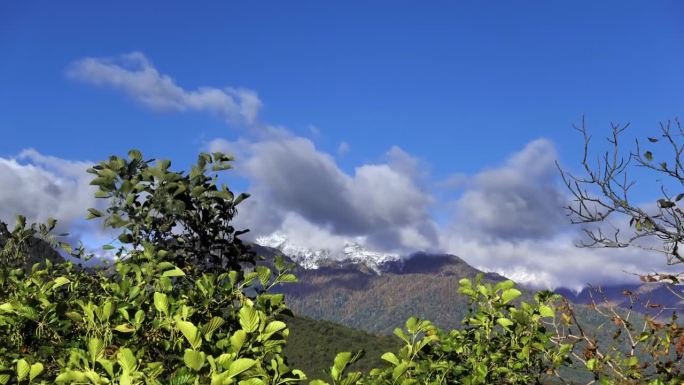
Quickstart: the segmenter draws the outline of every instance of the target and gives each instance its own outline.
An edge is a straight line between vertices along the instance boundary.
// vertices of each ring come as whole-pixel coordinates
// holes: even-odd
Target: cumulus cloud
[[[252,203],[244,206],[241,214],[252,218],[251,210],[258,219],[247,222],[269,230],[282,227],[289,212],[293,213],[314,225],[335,235],[350,237],[364,236],[370,244],[384,248],[398,248],[415,247],[413,242],[420,238],[423,245],[436,242],[437,234],[427,210],[433,201],[431,195],[420,187],[415,178],[416,171],[409,155],[397,148],[390,150],[389,158],[401,156],[402,162],[394,162],[360,165],[349,175],[338,166],[332,156],[317,149],[311,140],[299,137],[251,142],[230,142],[223,140],[214,141],[209,148],[229,152],[237,150],[242,156],[237,168],[251,183]],[[262,216],[271,213],[267,221]]]
[[[44,221],[49,217],[53,217],[61,221],[60,228],[67,229],[77,220],[84,217],[88,207],[95,207],[94,188],[88,185],[91,179],[85,170],[91,166],[90,162],[66,160],[43,155],[32,149],[28,149],[21,152],[18,156],[11,158],[0,158],[0,183],[3,187],[0,191],[0,220],[9,223],[13,223],[15,216],[21,214],[31,221]]]
[[[497,272],[518,282],[542,288],[567,287],[578,290],[588,284],[611,284],[637,279],[632,273],[665,271],[664,260],[661,255],[638,249],[595,249],[579,248],[575,246],[582,237],[581,228],[570,224],[562,208],[570,199],[558,181],[558,173],[555,165],[556,153],[553,144],[547,140],[539,139],[531,142],[499,167],[486,170],[473,176],[465,186],[462,195],[456,202],[455,222],[440,233],[442,249],[460,256],[481,270]]]
[[[222,88],[208,87],[202,87],[192,90],[185,89],[178,85],[172,77],[161,73],[155,68],[145,55],[139,52],[133,52],[113,58],[99,58],[89,57],[76,61],[69,66],[67,73],[70,77],[93,85],[112,88],[122,91],[134,100],[144,106],[155,110],[166,111],[203,111],[216,114],[234,124],[253,125],[257,120],[258,114],[262,104],[256,92],[243,88],[226,87]]]
[[[283,232],[302,246],[333,249],[341,247],[347,240],[357,241],[380,251],[407,252],[422,250],[451,252],[483,270],[498,272],[521,282],[548,288],[563,286],[578,288],[588,283],[625,281],[631,277],[623,271],[639,272],[662,271],[663,260],[636,250],[597,250],[579,249],[574,246],[581,230],[569,224],[562,209],[568,198],[558,179],[555,145],[544,139],[532,141],[500,166],[471,175],[456,172],[442,181],[432,181],[428,165],[400,148],[391,146],[381,162],[359,165],[351,171],[344,170],[336,162],[334,156],[318,149],[312,140],[294,135],[284,127],[259,123],[258,115],[262,104],[256,92],[247,89],[204,87],[189,89],[179,86],[171,76],[160,73],[142,53],[135,52],[114,58],[85,58],[72,63],[68,70],[69,77],[94,85],[117,89],[147,108],[162,111],[196,111],[214,114],[231,123],[249,127],[253,138],[235,140],[215,139],[208,146],[211,151],[225,151],[239,158],[235,169],[249,181],[252,197],[242,204],[237,218],[238,226],[251,228],[254,236]],[[72,220],[80,215],[92,195],[85,178],[79,175],[82,164],[44,156],[28,150],[15,159],[0,159],[0,183],[18,187],[0,190],[0,217],[7,218],[7,206],[35,217],[51,215]],[[443,216],[453,216],[452,224],[439,226],[435,218]],[[349,151],[349,144],[342,142],[337,149],[338,158]],[[319,127],[309,126],[309,132],[314,139],[320,136]],[[446,194],[459,196],[445,199]]]
[[[523,239],[547,237],[563,229],[567,222],[563,212],[563,207],[566,202],[566,196],[558,186],[558,172],[554,162],[557,158],[553,144],[544,138],[530,142],[523,150],[510,158],[503,166],[480,173],[473,179],[472,184],[464,193],[457,203],[458,223],[463,224],[461,231],[475,232],[479,235],[496,238],[513,239]]]

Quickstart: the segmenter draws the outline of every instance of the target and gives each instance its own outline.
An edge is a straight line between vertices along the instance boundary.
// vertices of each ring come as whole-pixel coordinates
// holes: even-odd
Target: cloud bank
[[[281,228],[295,215],[311,225],[326,230],[332,237],[339,236],[354,238],[362,237],[371,246],[384,249],[409,249],[417,246],[428,247],[437,243],[437,231],[428,213],[429,208],[433,201],[431,195],[420,186],[416,176],[414,160],[407,154],[396,148],[389,150],[386,163],[367,164],[357,167],[353,174],[347,174],[337,164],[333,157],[317,149],[311,140],[299,137],[292,137],[287,139],[229,142],[220,139],[211,143],[210,150],[234,153],[236,148],[241,155],[235,169],[250,180],[253,197],[246,203],[241,212],[245,224],[262,232],[279,230],[293,233],[292,229]]]
[[[335,156],[319,149],[313,140],[293,135],[286,128],[259,123],[260,101],[256,92],[247,89],[205,87],[189,90],[179,86],[171,76],[160,73],[143,54],[135,52],[115,58],[87,58],[74,62],[68,70],[69,77],[90,84],[119,90],[143,106],[156,111],[201,111],[217,115],[228,123],[258,128],[256,138],[231,140],[216,138],[207,145],[209,150],[229,152],[237,156],[236,170],[249,181],[252,197],[242,204],[237,225],[252,228],[252,236],[265,235],[278,231],[286,234],[300,245],[317,248],[337,248],[347,240],[354,240],[381,251],[409,253],[420,250],[454,253],[482,270],[496,271],[521,282],[548,288],[563,286],[578,288],[588,283],[622,282],[632,277],[623,271],[640,272],[663,271],[664,261],[658,256],[647,256],[637,250],[597,250],[579,249],[574,246],[581,230],[569,224],[562,208],[570,197],[561,185],[555,163],[557,156],[554,144],[545,139],[533,140],[501,164],[471,175],[454,170],[452,176],[442,181],[433,180],[427,162],[413,156],[397,146],[390,146],[380,162],[358,165],[348,173],[338,165]],[[48,179],[75,186],[80,183],[61,175],[14,165],[15,173],[46,175]],[[57,204],[54,198],[37,198],[41,194],[51,195],[48,184],[31,186],[26,182],[26,189],[47,208]],[[354,144],[342,142],[337,150],[337,157],[344,156]],[[435,213],[449,212],[451,220],[446,224],[435,220]],[[321,135],[321,127],[310,126],[315,139]],[[20,199],[18,195],[0,200]]]
[[[50,216],[60,220],[59,228],[63,229],[72,228],[77,221],[85,217],[87,208],[96,206],[94,195],[95,187],[88,185],[92,177],[85,170],[93,164],[85,161],[72,161],[44,155],[32,149],[26,149],[14,158],[0,158],[0,194],[0,220],[9,223],[14,223],[14,219],[17,214],[25,215],[28,220],[37,222],[44,221]]]

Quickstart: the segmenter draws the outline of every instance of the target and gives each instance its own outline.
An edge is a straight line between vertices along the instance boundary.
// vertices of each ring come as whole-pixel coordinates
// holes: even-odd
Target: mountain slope
[[[350,371],[361,371],[368,372],[371,368],[384,367],[388,364],[379,358],[386,352],[396,352],[401,345],[400,340],[394,336],[376,335],[353,329],[329,321],[317,320],[300,316],[284,318],[290,330],[290,334],[284,348],[284,352],[291,367],[301,369],[311,378],[328,378],[327,371],[332,364],[336,354],[345,351],[355,352],[359,350],[364,350],[365,354],[360,360],[350,367]]]
[[[434,255],[421,253],[402,260],[387,261],[370,267],[362,263],[347,260],[322,262],[317,269],[298,268],[295,272],[300,283],[283,285],[280,289],[286,296],[288,305],[294,313],[317,319],[329,320],[353,328],[373,333],[389,334],[396,327],[404,323],[411,316],[428,319],[441,328],[457,328],[468,309],[465,297],[457,293],[459,278],[473,278],[481,272],[454,255]],[[280,250],[258,246],[254,250],[268,259],[277,254]],[[493,282],[505,279],[497,274],[487,274],[485,279]]]

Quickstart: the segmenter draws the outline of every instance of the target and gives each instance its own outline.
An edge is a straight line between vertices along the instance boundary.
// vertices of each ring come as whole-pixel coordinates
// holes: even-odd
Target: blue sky
[[[632,122],[630,136],[643,137],[656,131],[658,122],[683,114],[684,5],[676,1],[479,2],[376,1],[372,2],[220,2],[177,5],[166,2],[9,2],[0,5],[0,100],[0,158],[38,167],[56,178],[77,183],[73,166],[136,148],[151,156],[170,158],[179,166],[191,163],[199,150],[210,148],[230,149],[243,159],[244,167],[233,181],[237,189],[254,191],[256,199],[299,217],[288,227],[306,231],[294,224],[298,219],[333,237],[367,237],[375,247],[387,248],[401,236],[403,251],[417,233],[428,241],[443,238],[455,222],[464,223],[463,196],[489,188],[485,177],[528,163],[514,160],[533,154],[574,168],[579,160],[580,139],[570,126],[584,115],[597,137],[607,133],[610,121]],[[286,187],[267,183],[264,167],[282,164],[260,155],[278,140],[313,156],[295,164],[311,165],[317,159],[328,187],[341,183],[357,195],[365,188],[357,170],[372,164],[373,175],[385,166],[403,180],[391,196],[414,188],[420,210],[408,219],[388,209],[371,218],[341,217],[328,207],[272,198]],[[253,93],[261,106],[253,120],[233,119],[208,104],[161,108],[142,101],[139,88],[77,71],[87,58],[100,69],[149,69],[187,94],[207,86],[214,90],[243,90]],[[511,262],[527,252],[522,246],[542,248],[537,243],[573,239],[566,229],[552,234],[531,230],[507,239],[512,232],[503,231],[497,245],[508,247]],[[503,251],[448,246],[464,242],[439,240],[440,250],[472,254],[473,264],[504,270],[511,264],[486,257]],[[401,231],[373,236],[363,233],[372,227],[396,225]],[[548,168],[536,174],[546,188],[557,183]],[[284,218],[263,224],[263,219],[247,223],[282,230]],[[20,199],[5,191],[4,206],[21,208]],[[437,229],[428,231],[405,228],[412,221]],[[524,262],[520,275],[543,267]],[[445,180],[459,181],[457,188],[444,188]],[[276,126],[287,138],[272,134]],[[608,273],[591,278],[607,279]],[[539,182],[531,176],[529,185]],[[281,174],[298,170],[282,169]]]

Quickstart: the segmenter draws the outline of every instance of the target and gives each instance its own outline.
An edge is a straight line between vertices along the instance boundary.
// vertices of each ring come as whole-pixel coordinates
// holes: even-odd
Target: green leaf
[[[381,359],[382,359],[391,363],[396,366],[400,364],[400,362],[399,360],[394,353],[389,352],[382,354]]]
[[[281,255],[276,255],[274,261],[274,266],[275,266],[277,271],[280,272],[284,270],[285,268],[284,257]]]
[[[101,212],[96,209],[92,208],[88,208],[88,214],[86,217],[86,219],[91,219],[101,217],[104,215]]]
[[[644,157],[649,161],[652,161],[653,159],[653,155],[651,151],[647,151],[644,153]]]
[[[131,243],[133,242],[133,238],[131,234],[125,233],[123,233],[118,236],[118,240],[122,243]]]
[[[257,330],[260,320],[259,315],[256,309],[251,306],[244,305],[239,312],[239,322],[243,329],[247,332],[253,332]]]
[[[628,366],[632,367],[637,365],[638,363],[638,358],[635,356],[631,356],[627,361],[627,366]]]
[[[231,347],[232,347],[235,352],[238,352],[242,347],[246,341],[247,337],[247,333],[243,330],[237,330],[230,338]]]
[[[44,367],[43,364],[38,362],[31,365],[29,373],[29,381],[32,381],[37,377],[44,371]]]
[[[225,321],[222,317],[215,316],[208,322],[202,327],[202,333],[205,337],[206,340],[209,340],[214,332],[225,323]]]
[[[141,161],[143,156],[142,157],[142,153],[139,150],[133,149],[128,152],[128,154],[129,158],[134,161]]]
[[[594,371],[597,367],[598,361],[594,358],[593,358],[586,361],[586,366],[590,371]]]
[[[185,337],[193,349],[198,349],[201,345],[202,342],[200,334],[197,327],[193,323],[186,321],[177,320],[176,325],[177,327]]]
[[[342,352],[337,354],[334,360],[334,365],[333,365],[340,373],[344,370],[351,360],[352,356],[352,352]]]
[[[162,276],[167,277],[178,277],[187,275],[179,268],[177,267],[173,268],[175,269],[168,270],[163,273]]]
[[[286,328],[287,326],[284,322],[276,320],[268,323],[264,329],[263,334],[270,336],[271,335]]]
[[[232,362],[229,366],[228,370],[229,374],[229,378],[232,378],[249,369],[255,365],[256,361],[252,359],[245,358],[241,358]]]
[[[293,274],[285,274],[281,276],[280,276],[278,280],[279,282],[292,283],[296,282],[298,281],[297,277]]]
[[[123,348],[118,351],[117,356],[117,361],[121,367],[124,372],[131,372],[136,370],[137,366],[137,359],[131,350],[127,348]]]
[[[204,365],[206,358],[205,353],[203,352],[190,349],[186,349],[184,355],[184,362],[186,366],[195,371],[200,371]]]
[[[235,206],[239,204],[244,200],[250,197],[250,194],[246,193],[240,193],[233,201],[233,206]]]
[[[98,338],[90,338],[88,342],[88,352],[90,360],[93,364],[98,359],[104,348],[104,342]]]
[[[399,328],[395,328],[393,332],[394,334],[408,344],[412,344],[411,343],[409,338],[403,330]]]
[[[64,277],[58,277],[54,280],[54,284],[52,288],[55,289],[71,282],[68,278]]]
[[[395,380],[399,378],[400,376],[404,374],[409,367],[409,363],[408,362],[404,362],[399,365],[396,366],[392,371],[392,378]]]
[[[550,306],[544,305],[543,304],[539,306],[540,315],[543,317],[553,318],[555,316],[555,312],[554,311]]]
[[[117,326],[113,328],[116,331],[123,333],[131,333],[136,331],[136,329],[131,327],[132,326],[128,323],[124,323],[124,324],[117,325]]]
[[[509,280],[504,280],[506,281],[502,281],[496,284],[495,289],[496,290],[500,290],[504,291],[513,288],[515,284],[513,281]]]
[[[165,293],[155,292],[153,296],[155,309],[160,312],[166,314],[168,314],[168,299]]]
[[[114,377],[114,364],[112,361],[102,358],[98,358],[97,361],[105,370],[110,377]]]
[[[658,139],[657,138],[649,137],[648,136],[648,140],[653,143],[658,142]]]
[[[512,325],[514,324],[514,322],[507,318],[502,317],[497,319],[497,323],[505,328],[507,328]]]
[[[418,320],[414,317],[410,317],[405,323],[405,327],[408,332],[414,334],[412,333],[416,333],[418,324]]]
[[[255,269],[257,273],[259,281],[264,288],[268,283],[270,279],[271,275],[271,271],[268,267],[264,266],[257,266]]]
[[[506,304],[519,297],[522,293],[518,290],[514,288],[512,288],[504,291],[503,292],[501,296],[503,304]]]
[[[17,376],[19,381],[23,381],[29,374],[30,370],[30,366],[26,360],[22,359],[18,360],[16,366],[16,370]]]

